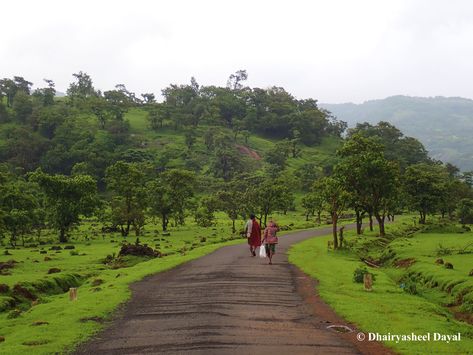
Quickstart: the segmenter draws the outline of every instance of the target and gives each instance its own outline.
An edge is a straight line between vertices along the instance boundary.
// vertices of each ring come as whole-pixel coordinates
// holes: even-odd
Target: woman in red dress
[[[261,231],[260,226],[256,220],[255,216],[256,215],[252,214],[250,216],[250,220],[246,223],[245,228],[247,233],[248,243],[250,248],[250,252],[252,256],[256,256],[256,248],[260,246],[261,246]]]

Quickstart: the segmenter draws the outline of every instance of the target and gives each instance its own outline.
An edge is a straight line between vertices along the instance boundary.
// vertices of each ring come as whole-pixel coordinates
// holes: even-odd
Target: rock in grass
[[[156,251],[151,248],[145,244],[146,245],[136,244],[123,244],[120,251],[119,256],[131,255],[138,256],[156,257],[160,257],[161,255]]]
[[[4,342],[5,341],[5,337],[4,336],[0,336],[0,342]]]
[[[73,245],[67,245],[63,248],[66,250],[70,250],[75,249],[75,246]]]
[[[436,260],[435,263],[440,265],[443,264],[444,264],[444,260],[440,258]]]
[[[101,279],[95,279],[94,281],[93,279],[92,286],[98,286],[104,283],[105,282]]]
[[[447,269],[453,269],[453,264],[449,262],[445,262],[444,267]]]
[[[53,259],[47,256],[44,258],[44,260],[45,262],[50,261]]]
[[[473,269],[469,272],[469,276],[473,276]]]
[[[34,322],[30,325],[34,326],[47,325],[50,323],[46,321],[44,321],[39,320]]]
[[[57,268],[51,268],[48,270],[48,274],[58,273],[61,272],[61,269]]]
[[[54,251],[62,250],[62,247],[60,246],[53,246],[49,249],[52,250],[56,250]]]
[[[46,250],[42,250],[41,249],[40,254],[47,254],[47,251]]]

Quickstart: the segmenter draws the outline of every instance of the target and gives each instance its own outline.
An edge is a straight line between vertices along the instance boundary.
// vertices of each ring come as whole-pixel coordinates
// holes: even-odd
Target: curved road
[[[251,257],[246,244],[224,247],[206,256],[182,265],[172,270],[154,275],[132,285],[132,297],[120,316],[96,338],[78,349],[76,354],[141,354],[145,353],[212,354],[360,354],[359,350],[344,336],[326,328],[328,321],[311,311],[297,287],[297,279],[302,278],[288,262],[286,252],[290,245],[314,236],[327,235],[331,231],[327,229],[298,232],[282,237],[272,265],[267,265],[267,259]]]

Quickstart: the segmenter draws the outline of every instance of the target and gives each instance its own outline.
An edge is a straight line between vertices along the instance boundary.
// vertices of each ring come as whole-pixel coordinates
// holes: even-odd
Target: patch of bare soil
[[[256,160],[260,160],[262,159],[260,155],[255,151],[245,146],[241,145],[236,145],[236,147],[240,153],[249,156],[254,159]]]

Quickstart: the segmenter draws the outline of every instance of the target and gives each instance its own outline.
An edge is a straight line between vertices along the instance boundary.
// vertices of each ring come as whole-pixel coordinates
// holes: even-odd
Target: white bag
[[[258,248],[260,249],[259,252],[259,257],[261,258],[265,258],[266,256],[266,251],[264,245],[262,245]]]

